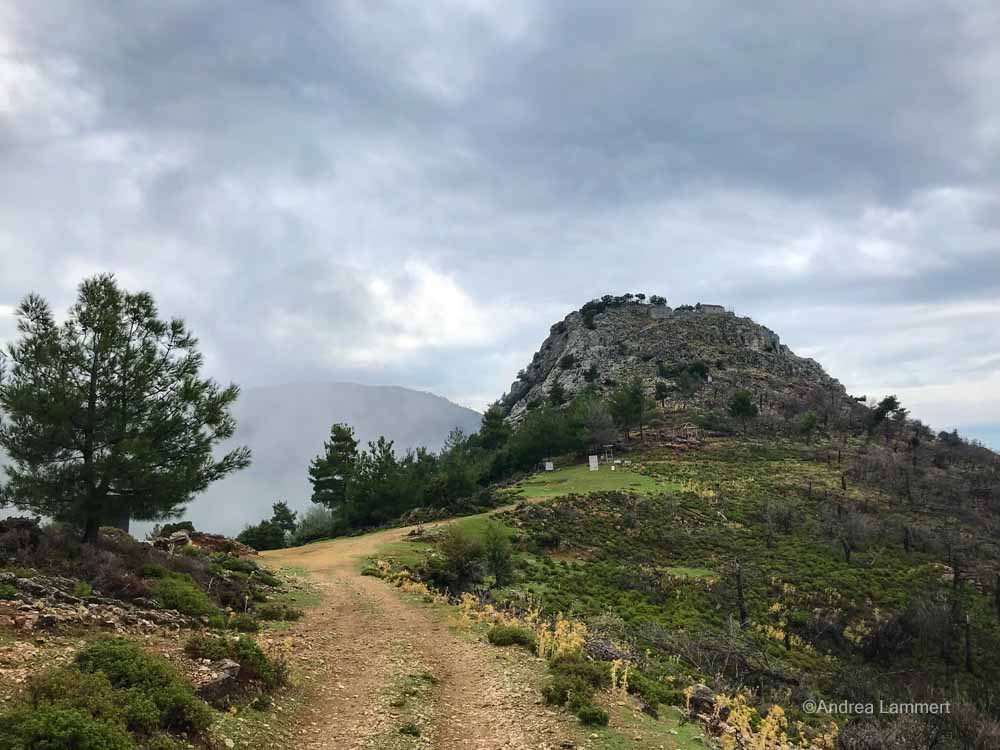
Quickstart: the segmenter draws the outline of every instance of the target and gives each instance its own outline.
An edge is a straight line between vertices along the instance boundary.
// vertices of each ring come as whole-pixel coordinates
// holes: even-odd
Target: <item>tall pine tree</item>
[[[240,392],[235,384],[221,389],[214,381],[199,377],[203,361],[194,338],[180,319],[160,320],[152,297],[146,292],[130,293],[120,288],[111,274],[85,280],[64,324],[57,324],[45,299],[29,294],[16,311],[19,340],[8,347],[0,364],[0,410],[7,418],[0,426],[0,445],[11,457],[2,501],[80,527],[86,541],[95,541],[100,525],[115,519],[159,520],[182,511],[184,504],[214,481],[248,465],[251,453],[243,446],[215,459],[212,446],[232,436],[236,425],[229,411]]]
[[[351,427],[347,424],[337,423],[331,427],[330,438],[324,444],[324,452],[313,459],[309,467],[309,478],[313,488],[312,501],[335,511],[343,508],[347,500],[348,484],[353,474],[358,455],[358,442]]]

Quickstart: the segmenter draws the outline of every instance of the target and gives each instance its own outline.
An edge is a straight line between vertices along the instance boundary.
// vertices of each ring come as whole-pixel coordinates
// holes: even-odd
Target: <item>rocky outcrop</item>
[[[152,540],[153,547],[174,553],[176,549],[190,545],[209,553],[223,552],[238,557],[245,557],[257,555],[257,551],[242,543],[222,535],[202,532],[181,530],[176,531],[165,537],[157,537]]]
[[[60,577],[46,576],[23,578],[7,572],[0,572],[0,582],[17,590],[17,596],[0,602],[0,625],[24,632],[53,629],[65,626],[92,626],[116,632],[131,630],[146,632],[164,629],[175,630],[191,626],[193,620],[173,610],[156,609],[154,603],[149,602],[150,608],[99,596],[77,596],[68,592],[77,581]]]
[[[673,310],[667,307],[634,303],[606,309],[590,316],[575,310],[553,326],[546,340],[500,402],[510,421],[519,421],[529,407],[545,400],[557,380],[569,398],[589,387],[603,394],[631,378],[641,378],[651,394],[657,380],[676,388],[676,370],[697,361],[705,365],[705,374],[694,393],[682,396],[688,402],[718,407],[737,388],[749,388],[756,396],[770,400],[791,399],[806,403],[841,402],[851,409],[851,400],[840,383],[828,375],[816,361],[794,355],[775,332],[749,318],[736,316],[715,306]]]

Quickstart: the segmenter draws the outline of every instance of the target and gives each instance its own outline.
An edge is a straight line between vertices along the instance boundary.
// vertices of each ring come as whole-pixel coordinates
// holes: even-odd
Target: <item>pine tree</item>
[[[47,302],[37,294],[28,295],[17,309],[19,340],[7,348],[0,374],[0,409],[8,418],[0,427],[0,445],[12,458],[1,500],[20,508],[83,528],[85,541],[95,541],[101,524],[117,517],[156,521],[183,511],[183,505],[212,482],[250,464],[250,450],[241,446],[215,460],[212,446],[232,436],[236,425],[229,411],[240,391],[234,384],[222,389],[212,380],[199,378],[202,361],[196,340],[180,319],[160,320],[151,295],[121,290],[112,275],[99,275],[83,282],[65,323],[58,326]]]
[[[664,381],[657,381],[655,387],[655,398],[660,404],[662,408],[665,408],[665,402],[670,394],[670,388]]]
[[[332,510],[344,507],[347,500],[347,488],[353,474],[358,454],[358,442],[351,427],[347,424],[337,423],[332,426],[329,440],[324,443],[324,452],[314,458],[309,467],[309,478],[313,488],[311,500]]]
[[[285,501],[280,501],[272,505],[272,515],[271,522],[289,534],[293,533],[296,527],[297,513],[291,510]]]
[[[502,408],[497,404],[492,404],[483,415],[480,428],[478,433],[480,445],[486,450],[494,450],[504,445],[510,437],[511,431],[510,425],[506,422]]]

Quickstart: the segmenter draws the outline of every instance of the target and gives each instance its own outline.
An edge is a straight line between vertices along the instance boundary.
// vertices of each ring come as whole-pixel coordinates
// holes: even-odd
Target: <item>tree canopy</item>
[[[11,457],[1,498],[8,504],[83,528],[86,540],[95,540],[100,524],[125,517],[156,521],[181,512],[185,503],[211,483],[250,464],[250,450],[240,446],[216,459],[212,447],[232,436],[236,425],[229,411],[240,391],[235,384],[224,388],[200,376],[203,360],[194,337],[180,319],[161,320],[151,294],[121,290],[112,274],[85,279],[64,324],[58,325],[48,303],[37,294],[28,295],[16,310],[18,340],[4,351],[0,366],[0,409],[7,417],[0,427],[0,445]]]
[[[329,439],[324,443],[323,452],[313,459],[309,467],[309,479],[313,489],[311,500],[334,510],[344,505],[347,501],[348,483],[353,473],[358,454],[358,442],[351,427],[342,423],[332,425]]]

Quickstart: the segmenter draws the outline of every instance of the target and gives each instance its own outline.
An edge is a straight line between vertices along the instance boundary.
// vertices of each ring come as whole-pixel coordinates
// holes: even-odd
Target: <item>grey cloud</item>
[[[607,4],[594,2],[412,3],[91,2],[66,0],[0,11],[0,76],[25,92],[0,118],[0,307],[35,289],[65,308],[82,273],[116,269],[126,283],[152,289],[165,312],[186,315],[204,343],[214,373],[250,385],[337,378],[410,385],[479,401],[499,394],[556,318],[605,291],[662,292],[673,302],[717,300],[763,320],[801,349],[822,352],[824,365],[858,391],[885,384],[885,370],[896,362],[901,385],[986,377],[997,371],[981,354],[1000,347],[996,310],[939,321],[907,314],[923,304],[945,309],[999,298],[1000,242],[995,208],[1000,202],[1000,107],[992,94],[1000,78],[993,42],[1000,34],[1000,11],[993,2],[808,3],[776,1],[744,8],[713,2]],[[434,316],[418,334],[373,308],[372,283],[385,282],[404,300],[421,290],[417,260],[467,296],[451,299],[455,314],[497,323],[477,337],[432,337]],[[360,364],[344,354],[367,348],[393,355]],[[861,358],[853,335],[859,325],[874,346]],[[883,261],[870,253],[873,242],[891,248]],[[14,332],[0,313],[0,339]]]

